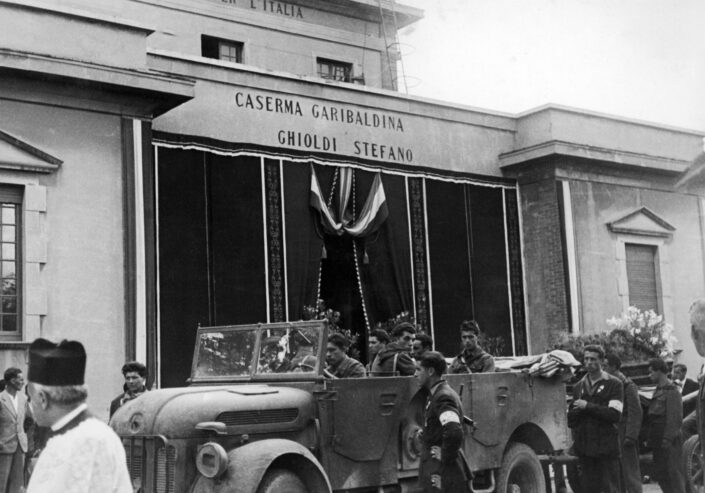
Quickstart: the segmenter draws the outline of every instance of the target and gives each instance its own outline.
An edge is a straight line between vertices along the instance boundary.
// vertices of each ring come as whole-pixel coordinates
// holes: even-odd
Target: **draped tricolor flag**
[[[322,193],[314,168],[311,165],[311,178],[310,205],[320,213],[322,223],[325,231],[330,234],[340,235],[347,233],[355,237],[364,237],[376,231],[388,216],[388,209],[380,172],[376,174],[366,201],[357,219],[353,223],[352,216],[347,207],[350,201],[352,188],[353,172],[352,168],[341,168],[340,172],[338,193],[339,221],[336,220],[334,211],[327,205]]]

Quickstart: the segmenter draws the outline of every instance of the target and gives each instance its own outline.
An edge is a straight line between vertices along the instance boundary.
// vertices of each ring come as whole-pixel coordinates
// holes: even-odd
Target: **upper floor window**
[[[21,282],[21,215],[22,192],[20,187],[0,187],[0,277],[2,284],[0,295],[0,338],[16,338],[21,332],[20,302]]]
[[[317,58],[317,66],[318,74],[321,78],[345,82],[351,82],[352,70],[352,64],[323,58]]]
[[[629,298],[629,302],[630,306],[635,306],[643,310],[653,310],[660,313],[658,289],[657,262],[657,246],[653,245],[629,243],[625,243],[625,249]]]
[[[222,39],[205,35],[202,35],[202,56],[204,57],[239,63],[243,63],[243,52],[244,44],[240,42]]]

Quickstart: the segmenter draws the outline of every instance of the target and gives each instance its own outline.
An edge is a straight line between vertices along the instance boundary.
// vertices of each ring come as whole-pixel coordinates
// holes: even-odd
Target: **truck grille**
[[[285,409],[252,410],[246,411],[230,411],[221,413],[217,418],[218,421],[230,426],[254,425],[259,424],[287,423],[296,420],[299,412],[297,408],[289,408]]]
[[[140,436],[122,437],[122,442],[125,449],[127,464],[133,486],[141,487],[144,493],[173,493],[175,489],[175,473],[176,451],[174,447],[167,444],[165,439],[160,436],[146,437]]]

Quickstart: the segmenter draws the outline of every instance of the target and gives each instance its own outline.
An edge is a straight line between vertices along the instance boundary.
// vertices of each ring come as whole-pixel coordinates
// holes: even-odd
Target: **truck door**
[[[321,462],[328,473],[333,489],[342,489],[375,486],[396,483],[399,427],[404,405],[409,402],[411,389],[415,382],[412,377],[381,377],[377,378],[327,380],[325,389],[316,393],[319,409],[321,436]]]
[[[531,404],[527,402],[522,406],[517,400],[516,375],[511,373],[498,373],[459,375],[447,375],[448,383],[461,395],[465,414],[475,421],[476,427],[473,431],[466,428],[465,452],[471,466],[478,469],[496,467],[500,464],[503,453],[503,449],[516,421],[513,416],[522,413],[526,414]]]

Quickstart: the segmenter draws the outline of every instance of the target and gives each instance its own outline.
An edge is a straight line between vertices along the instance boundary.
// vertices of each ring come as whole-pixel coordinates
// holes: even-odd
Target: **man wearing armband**
[[[463,443],[463,415],[462,406],[458,395],[442,377],[448,367],[441,353],[430,351],[423,355],[416,376],[421,386],[429,392],[425,412],[419,480],[424,492],[429,493],[447,492],[460,493],[469,491],[467,476],[460,451]]]
[[[573,451],[579,460],[583,490],[598,493],[620,493],[620,450],[618,426],[623,411],[623,385],[621,381],[602,370],[605,354],[602,346],[590,345],[584,348],[584,363],[587,373],[574,387],[573,395],[574,399],[568,413],[568,424],[573,432]]]

